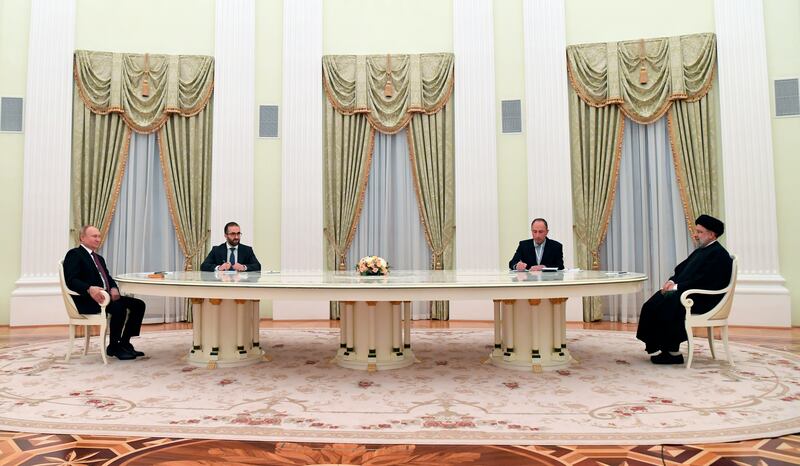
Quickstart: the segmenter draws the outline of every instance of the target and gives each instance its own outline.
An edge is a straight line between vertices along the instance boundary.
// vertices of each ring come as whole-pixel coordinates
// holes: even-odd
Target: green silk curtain
[[[455,226],[454,211],[454,158],[453,115],[449,104],[453,89],[454,57],[448,53],[412,55],[323,56],[323,84],[326,96],[325,185],[325,208],[326,264],[329,269],[346,269],[344,260],[359,218],[368,179],[375,130],[393,135],[407,126],[419,211],[428,244],[432,250],[432,269],[453,268],[452,251]],[[432,311],[433,318],[448,319],[448,302],[435,302]],[[332,303],[331,318],[338,318],[338,304]]]
[[[716,148],[716,118],[711,89],[708,94],[696,101],[675,101],[668,113],[668,125],[674,162],[688,229],[693,229],[695,218],[704,213],[719,217],[719,205],[717,181],[718,163]]]
[[[577,239],[576,250],[577,265],[583,269],[599,269],[599,248],[604,240],[613,205],[616,183],[621,155],[622,136],[624,129],[624,117],[618,106],[592,107],[581,100],[574,91],[570,90],[570,131],[571,139],[574,233]],[[598,320],[602,318],[601,300],[597,297],[584,298],[584,321]]]
[[[71,234],[77,243],[80,228],[84,225],[95,225],[101,230],[101,238],[105,238],[113,216],[126,163],[131,132],[121,117],[116,114],[98,114],[91,111],[81,102],[76,88],[74,88],[73,101],[73,125],[71,171],[71,197],[72,217]]]
[[[211,158],[213,101],[194,117],[186,117],[179,115],[170,116],[159,132],[159,145],[163,175],[167,192],[170,212],[179,242],[185,257],[184,270],[198,270],[206,252],[210,229]]]
[[[326,267],[331,270],[345,270],[345,254],[351,243],[361,210],[370,168],[374,137],[374,131],[363,114],[355,114],[347,115],[336,112],[330,104],[326,102],[325,132],[323,189],[324,193],[324,231],[328,246],[326,250]]]
[[[642,125],[654,122],[668,112],[671,146],[688,229],[695,215],[702,213],[716,213],[716,174],[717,156],[714,144],[715,112],[710,108],[708,94],[711,88],[716,64],[716,39],[714,34],[706,33],[674,37],[631,41],[573,45],[567,48],[567,68],[570,85],[571,157],[573,177],[574,231],[577,242],[577,266],[588,269],[599,269],[599,248],[604,239],[614,199],[625,116]],[[584,320],[591,321],[601,319],[600,299],[586,298],[584,302]]]
[[[85,105],[96,114],[118,113],[133,130],[142,133],[150,133],[160,128],[171,114],[179,114],[186,117],[195,115],[205,108],[213,91],[214,57],[203,56],[129,54],[76,50],[75,55],[74,74],[80,95]]]
[[[345,270],[345,256],[353,238],[363,204],[369,173],[374,142],[374,131],[364,114],[343,114],[335,111],[330,102],[326,102],[325,131],[325,141],[323,161],[324,169],[323,189],[324,195],[324,232],[326,240],[326,267],[330,270]],[[330,315],[333,320],[340,317],[339,302],[333,300],[330,304]]]
[[[98,225],[104,239],[114,211],[127,158],[131,130],[143,133],[158,131],[165,187],[168,194],[169,206],[182,249],[186,257],[185,268],[198,267],[198,248],[205,251],[209,227],[211,137],[212,129],[210,104],[213,91],[214,57],[196,56],[129,54],[77,50],[74,57],[73,139],[72,148],[72,227],[74,231],[86,224]]]
[[[415,114],[412,118],[408,133],[409,143],[409,156],[411,157],[414,181],[422,224],[424,228],[427,242],[432,252],[432,270],[453,269],[453,242],[455,234],[454,157],[454,122],[452,104],[448,102],[439,112],[432,114]],[[433,319],[449,320],[449,303],[445,301],[436,301],[432,303],[431,315]]]
[[[422,113],[430,114],[438,112],[449,100],[453,87],[454,57],[449,53],[411,55],[375,55],[363,56],[347,55],[323,57],[323,83],[327,99],[340,114],[364,113],[374,128],[386,134],[395,134],[407,125],[413,114]],[[386,96],[387,82],[392,90],[392,96]]]

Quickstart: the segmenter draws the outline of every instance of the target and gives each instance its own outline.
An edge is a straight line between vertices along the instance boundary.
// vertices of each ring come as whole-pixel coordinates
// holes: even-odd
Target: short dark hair
[[[534,218],[531,223],[531,227],[533,227],[533,224],[538,221],[540,221],[544,223],[545,224],[545,228],[549,230],[549,228],[548,224],[546,220],[542,218]]]
[[[235,226],[239,227],[239,224],[235,222],[229,222],[225,225],[224,230],[224,234],[228,235],[228,231],[229,227]]]

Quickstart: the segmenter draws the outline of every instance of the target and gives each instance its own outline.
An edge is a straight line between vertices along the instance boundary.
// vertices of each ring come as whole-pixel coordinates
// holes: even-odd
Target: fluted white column
[[[256,118],[255,105],[255,0],[225,0],[216,2],[215,31],[215,74],[211,204],[211,242],[215,245],[224,241],[224,224],[230,221],[238,222],[243,233],[242,243],[252,244],[254,220],[254,147]]]
[[[492,0],[459,0],[453,2],[453,45],[455,57],[455,88],[454,92],[455,122],[455,185],[457,225],[455,247],[455,267],[461,272],[498,269],[499,260],[498,207],[496,149],[496,114],[493,9]],[[491,302],[452,301],[450,311],[452,319],[476,318],[489,319],[493,311]]]
[[[11,296],[10,326],[66,323],[66,315],[61,301],[56,262],[63,258],[69,245],[70,179],[72,118],[72,63],[75,33],[75,0],[32,0],[31,5],[24,134],[23,199],[21,246],[21,275]]]
[[[320,272],[324,266],[323,243],[322,145],[323,99],[321,80],[321,66],[323,39],[322,0],[292,0],[283,3],[283,55],[282,168],[281,264],[281,270]],[[274,302],[273,315],[274,319],[327,319],[329,315],[328,306],[325,302],[293,302]]]
[[[739,324],[788,326],[791,322],[790,298],[783,278],[779,273],[777,223],[769,94],[763,8],[760,0],[715,0],[715,21],[717,37],[722,165],[723,166],[726,232],[723,238],[729,251],[739,256],[739,272],[736,297],[731,320]]]
[[[564,0],[523,0],[525,95],[525,131],[527,154],[528,220],[539,217],[547,219],[551,237],[563,243],[565,266],[570,268],[574,262],[573,218],[572,201],[567,77],[566,72],[566,36]],[[582,320],[581,299],[567,301],[568,320]]]

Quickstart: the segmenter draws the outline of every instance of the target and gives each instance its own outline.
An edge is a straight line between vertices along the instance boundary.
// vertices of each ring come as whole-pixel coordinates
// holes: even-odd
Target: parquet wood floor
[[[21,432],[0,432],[0,465],[98,466],[103,465],[151,465],[174,466],[203,465],[300,465],[322,464],[436,466],[463,465],[607,465],[611,466],[658,465],[708,465],[712,466],[743,465],[762,466],[800,464],[800,435],[719,444],[627,446],[623,445],[595,446],[545,446],[381,445],[292,443],[69,435],[61,434],[36,434]],[[800,328],[776,329],[738,327],[730,329],[732,340],[800,354]],[[62,326],[10,328],[0,326],[0,348],[27,342],[66,338],[66,328]],[[279,321],[264,320],[261,328],[337,328],[338,321]],[[414,328],[491,328],[491,322],[439,321],[415,321]],[[601,323],[570,323],[567,327],[602,330],[635,331],[635,324]],[[191,324],[151,324],[143,327],[143,331],[150,332],[190,328]]]

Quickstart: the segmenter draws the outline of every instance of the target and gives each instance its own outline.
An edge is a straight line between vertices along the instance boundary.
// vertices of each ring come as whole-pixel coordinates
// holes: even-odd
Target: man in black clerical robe
[[[680,301],[680,296],[683,291],[690,289],[719,290],[725,288],[730,281],[732,270],[732,259],[729,253],[717,240],[724,232],[724,223],[715,218],[707,215],[700,215],[695,222],[696,226],[693,236],[699,247],[676,267],[674,273],[663,285],[642,307],[636,337],[645,343],[645,350],[652,354],[651,361],[656,364],[683,364],[683,357],[679,350],[680,344],[687,340],[685,325],[686,310]],[[722,299],[722,295],[711,295],[691,294],[694,304],[690,311],[694,314],[700,314],[709,311]]]

